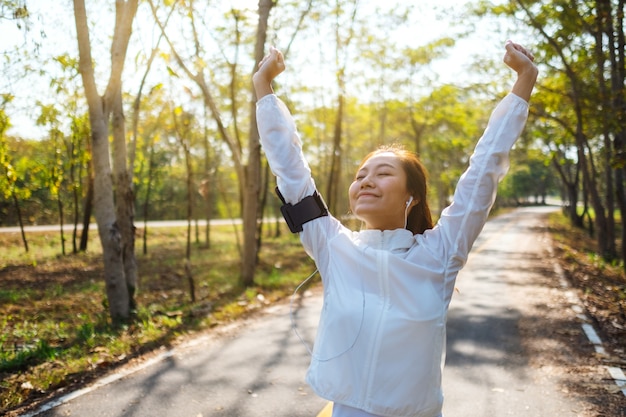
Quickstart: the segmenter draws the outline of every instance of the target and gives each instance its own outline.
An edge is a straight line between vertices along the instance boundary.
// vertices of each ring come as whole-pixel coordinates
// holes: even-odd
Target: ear
[[[412,207],[418,204],[419,204],[419,200],[414,199],[414,197],[413,196],[409,196],[408,200],[406,201],[406,205],[407,209]]]

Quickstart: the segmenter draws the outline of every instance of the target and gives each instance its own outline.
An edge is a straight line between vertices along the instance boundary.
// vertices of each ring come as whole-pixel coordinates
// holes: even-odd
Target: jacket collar
[[[415,239],[411,231],[405,229],[385,230],[384,231],[371,229],[372,230],[363,230],[359,232],[355,232],[355,240],[358,244],[362,244],[373,248],[391,251],[405,251],[412,247],[415,243]]]

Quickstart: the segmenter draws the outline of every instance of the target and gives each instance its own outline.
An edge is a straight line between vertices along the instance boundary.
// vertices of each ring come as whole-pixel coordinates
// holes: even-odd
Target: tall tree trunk
[[[131,312],[136,309],[135,294],[137,287],[137,265],[135,251],[135,230],[134,219],[135,209],[134,204],[135,200],[131,176],[127,166],[126,133],[121,90],[121,86],[113,100],[112,115],[113,145],[113,174],[115,190],[115,202],[117,222],[122,240],[122,259],[124,266],[124,272],[128,295],[129,308]]]
[[[109,157],[110,153],[108,131],[108,122],[101,110],[101,106],[90,106],[90,118],[92,126],[92,132],[94,172],[94,198],[95,216],[103,252],[104,274],[109,311],[110,316],[114,323],[125,320],[129,317],[129,305],[128,290],[125,279],[123,259],[122,237],[117,222],[114,202],[112,178]]]
[[[615,58],[611,60],[611,90],[614,94],[613,99],[614,110],[617,117],[617,130],[615,133],[615,152],[619,154],[622,158],[622,164],[620,172],[616,175],[617,187],[621,194],[623,203],[620,207],[622,215],[622,250],[621,254],[625,271],[626,269],[626,215],[626,201],[624,188],[626,179],[626,151],[624,148],[626,144],[626,102],[626,93],[624,90],[624,84],[626,84],[626,36],[624,33],[624,0],[617,1],[617,10],[615,11],[616,23],[614,32],[617,36],[615,42]]]
[[[112,111],[115,116],[113,122],[114,134],[119,148],[120,136],[124,128],[121,106],[121,78],[133,21],[136,13],[138,0],[116,1],[116,20],[111,50],[111,72],[104,96],[98,94],[94,73],[89,31],[84,0],[73,0],[79,52],[79,70],[82,78],[89,109],[92,139],[92,152],[94,172],[94,205],[96,209],[96,219],[103,252],[105,283],[110,317],[115,325],[130,318],[132,299],[129,289],[132,285],[127,281],[125,259],[128,255],[128,244],[126,240],[132,223],[132,219],[119,217],[130,213],[127,206],[121,210],[116,210],[113,186],[113,177],[110,162],[109,135],[109,121]],[[116,179],[120,193],[117,200],[127,201],[128,194],[123,173],[126,169],[126,161],[121,168],[120,163],[116,160]]]
[[[622,232],[620,237],[622,241],[621,256],[622,260],[626,260],[626,215],[626,193],[625,189],[626,153],[626,126],[626,100],[624,88],[626,74],[625,55],[625,38],[623,21],[625,4],[623,0],[619,0],[614,11],[612,2],[607,0],[600,0],[598,10],[604,19],[602,28],[608,39],[608,53],[610,64],[610,109],[613,117],[607,119],[605,129],[613,133],[613,144],[614,154],[611,163],[615,166],[616,194],[618,205],[622,214],[621,219]]]
[[[243,196],[243,227],[244,237],[241,264],[241,283],[245,286],[253,285],[258,256],[257,223],[259,216],[259,205],[261,169],[261,153],[259,136],[256,119],[256,99],[251,84],[252,98],[250,108],[250,127],[248,147],[249,157],[245,168]],[[260,0],[258,12],[259,16],[254,54],[254,62],[258,63],[264,57],[268,23],[270,12],[275,4],[273,0]],[[256,71],[256,63],[252,71]]]
[[[597,66],[597,79],[600,98],[600,106],[604,144],[603,155],[605,183],[605,200],[607,212],[606,217],[606,244],[603,256],[610,261],[617,257],[617,251],[615,239],[615,219],[614,215],[616,193],[619,200],[619,191],[616,192],[614,185],[614,170],[612,169],[613,151],[609,124],[611,108],[611,101],[608,96],[606,79],[605,78],[605,64],[606,60],[605,56],[603,37],[604,33],[611,24],[607,24],[606,19],[610,19],[610,9],[608,15],[603,10],[605,1],[597,1],[596,24],[594,29],[594,33],[596,41],[595,46],[595,54]]]

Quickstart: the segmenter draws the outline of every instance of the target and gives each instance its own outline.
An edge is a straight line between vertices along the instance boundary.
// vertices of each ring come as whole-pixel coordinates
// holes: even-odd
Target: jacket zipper
[[[381,292],[381,297],[383,301],[382,307],[378,312],[376,319],[372,340],[372,347],[369,351],[366,363],[367,367],[367,372],[366,377],[367,383],[364,397],[360,400],[363,404],[371,398],[375,380],[376,372],[378,365],[378,358],[382,341],[381,334],[382,329],[385,322],[390,303],[389,296],[388,262],[389,258],[389,254],[384,245],[384,240],[385,234],[383,233],[381,239],[381,244],[377,252],[376,259],[377,259],[378,279]]]

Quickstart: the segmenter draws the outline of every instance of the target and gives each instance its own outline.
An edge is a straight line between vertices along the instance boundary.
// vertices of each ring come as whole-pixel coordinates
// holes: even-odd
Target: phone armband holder
[[[291,232],[296,233],[303,231],[303,224],[320,217],[328,216],[328,208],[317,190],[311,195],[304,198],[299,202],[295,204],[287,203],[286,202],[278,187],[276,187],[276,192],[283,204],[280,209],[283,216]]]

